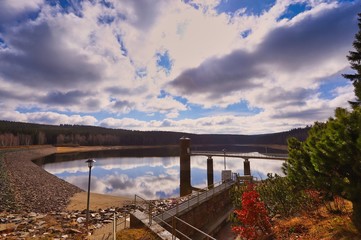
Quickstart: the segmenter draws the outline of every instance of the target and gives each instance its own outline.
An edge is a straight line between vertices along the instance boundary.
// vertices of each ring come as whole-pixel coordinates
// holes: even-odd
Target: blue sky
[[[159,0],[155,1],[145,0],[1,0],[0,8],[0,119],[5,120],[52,124],[79,124],[139,130],[182,131],[196,133],[221,133],[244,134],[268,133],[288,130],[328,119],[337,107],[349,107],[347,101],[354,99],[353,86],[340,75],[351,71],[346,56],[351,48],[357,28],[357,13],[361,11],[361,1],[303,0],[267,0],[263,1],[243,0]]]

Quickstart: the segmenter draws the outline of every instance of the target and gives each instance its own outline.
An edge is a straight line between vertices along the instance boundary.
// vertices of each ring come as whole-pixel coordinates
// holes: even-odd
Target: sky
[[[352,43],[358,30],[357,13],[361,12],[361,0],[182,0],[0,0],[0,119],[5,120],[59,125],[64,124],[92,125],[105,127],[138,130],[180,131],[192,133],[253,134],[279,132],[310,125],[317,121],[324,121],[333,116],[336,107],[350,108],[347,101],[355,99],[352,83],[341,75],[352,71],[346,57],[349,51],[353,50]]]

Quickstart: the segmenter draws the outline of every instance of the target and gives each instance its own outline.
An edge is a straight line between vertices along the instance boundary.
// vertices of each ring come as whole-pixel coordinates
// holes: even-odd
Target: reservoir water
[[[147,199],[156,199],[174,197],[179,197],[180,174],[179,165],[179,156],[137,156],[119,156],[113,157],[95,156],[96,163],[92,169],[91,186],[91,191],[97,193],[107,194],[132,197],[137,194]],[[72,156],[67,159],[57,160],[53,157],[42,159],[35,162],[49,172],[64,180],[87,191],[89,169],[85,162],[88,159],[83,156]],[[251,165],[251,175],[259,179],[265,179],[268,173],[275,173],[282,175],[281,169],[283,161],[274,160],[250,159]],[[207,157],[203,156],[191,156],[191,176],[192,186],[202,188],[207,187]],[[243,174],[243,159],[235,158],[226,158],[226,167],[233,172]],[[224,157],[213,157],[214,171],[214,183],[221,181],[221,172],[224,168]],[[74,160],[73,158],[79,158]]]

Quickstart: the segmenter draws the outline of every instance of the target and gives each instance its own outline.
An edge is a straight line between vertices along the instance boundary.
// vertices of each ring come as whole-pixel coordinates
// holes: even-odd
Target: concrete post
[[[247,175],[249,176],[251,175],[250,164],[249,160],[246,158],[244,161],[244,175],[247,176]]]
[[[185,196],[191,193],[192,192],[191,183],[191,176],[190,155],[190,139],[188,138],[182,137],[180,140],[180,197]]]
[[[207,178],[208,188],[213,188],[214,181],[213,164],[213,160],[211,156],[208,156],[207,163]]]

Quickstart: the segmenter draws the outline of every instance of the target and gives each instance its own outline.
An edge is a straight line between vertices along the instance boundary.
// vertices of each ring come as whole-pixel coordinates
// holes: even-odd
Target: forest
[[[287,138],[294,137],[302,141],[307,138],[309,127],[293,129],[288,131],[276,133],[252,135],[232,134],[196,134],[180,132],[152,131],[142,131],[119,129],[112,129],[95,126],[77,125],[49,125],[8,121],[0,120],[0,147],[11,146],[36,145],[50,144],[53,145],[70,145],[93,146],[141,145],[149,146],[164,145],[173,145],[178,144],[181,137],[187,137],[191,138],[192,144],[222,144],[226,145],[237,144],[274,144],[287,145]]]

